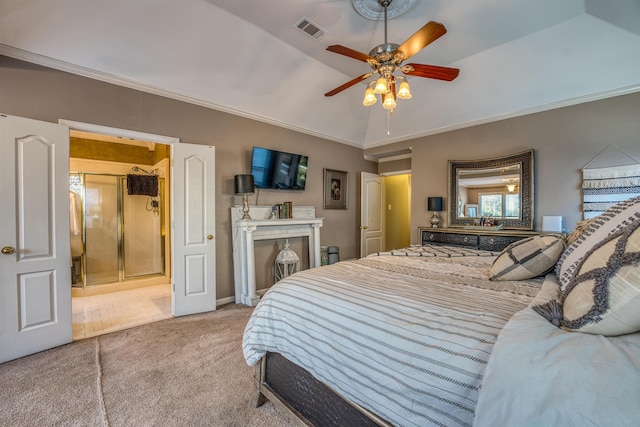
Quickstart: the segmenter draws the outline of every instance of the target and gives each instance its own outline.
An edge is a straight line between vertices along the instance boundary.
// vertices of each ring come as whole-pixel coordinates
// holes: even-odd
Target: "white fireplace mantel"
[[[309,241],[309,263],[311,268],[320,266],[320,228],[323,224],[323,218],[315,218],[315,207],[303,206],[293,208],[293,219],[268,219],[271,213],[271,206],[251,206],[250,211],[251,219],[243,220],[242,206],[233,206],[231,210],[233,245],[235,297],[235,303],[255,306],[260,298],[256,292],[254,241],[259,240],[265,240],[284,239],[292,237],[307,237]]]

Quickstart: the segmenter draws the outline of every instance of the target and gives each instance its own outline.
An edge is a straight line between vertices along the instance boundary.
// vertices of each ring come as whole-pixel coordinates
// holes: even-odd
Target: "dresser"
[[[508,230],[499,230],[485,229],[445,228],[419,227],[419,240],[422,245],[429,244],[437,244],[461,246],[476,249],[492,251],[502,251],[505,247],[514,242],[532,236],[540,234],[532,231]]]

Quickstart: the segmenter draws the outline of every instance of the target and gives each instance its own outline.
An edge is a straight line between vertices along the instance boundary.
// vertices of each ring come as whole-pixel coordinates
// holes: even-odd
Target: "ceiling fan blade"
[[[371,73],[367,73],[353,79],[346,83],[336,88],[329,92],[325,93],[325,97],[329,97],[341,92],[342,91],[368,78],[373,74]]]
[[[402,69],[403,73],[407,75],[428,78],[450,81],[454,80],[459,74],[460,69],[420,64],[411,64],[406,64]],[[412,71],[409,67],[413,69]]]
[[[344,55],[349,57],[363,62],[367,62],[368,60],[373,58],[367,54],[357,51],[341,45],[331,45],[326,48],[326,50],[343,55]]]
[[[433,21],[431,21],[426,24],[396,49],[396,52],[403,52],[405,60],[414,55],[431,43],[446,33],[447,31],[443,24]]]

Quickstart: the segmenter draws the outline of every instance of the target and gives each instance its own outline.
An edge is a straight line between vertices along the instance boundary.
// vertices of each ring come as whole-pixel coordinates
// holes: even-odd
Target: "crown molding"
[[[447,132],[527,115],[628,94],[640,92],[640,84],[619,88],[578,97],[521,110],[511,113],[489,117],[456,125],[439,128],[407,136],[389,139],[368,144],[366,142],[362,144],[319,132],[285,123],[263,116],[234,109],[173,92],[151,85],[143,84],[139,82],[77,65],[3,44],[0,44],[0,54],[17,59],[58,70],[132,89],[200,106],[298,132],[364,150]]]
[[[401,137],[364,145],[364,150],[388,145],[394,143],[417,139],[419,138],[466,128],[537,113],[580,104],[633,93],[640,92],[640,84],[638,84],[596,93],[555,102],[521,110],[511,113],[495,116],[485,118],[452,126],[433,129],[429,131],[415,134],[408,137]]]
[[[234,115],[309,135],[323,139],[362,149],[362,144],[340,138],[334,136],[289,124],[256,114],[246,112],[205,101],[150,85],[99,71],[13,47],[0,43],[0,54],[17,59],[65,72],[140,91],[188,103]]]

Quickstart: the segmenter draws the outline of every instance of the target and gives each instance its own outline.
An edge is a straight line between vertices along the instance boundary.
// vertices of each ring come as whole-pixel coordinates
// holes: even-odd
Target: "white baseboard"
[[[216,300],[216,307],[231,303],[235,303],[235,298],[234,296],[230,296],[232,297],[228,297],[219,299]]]

